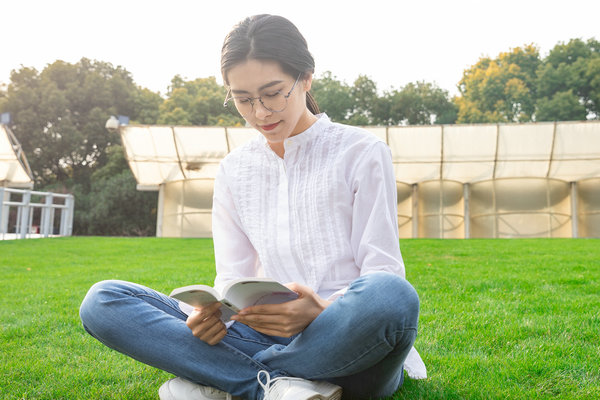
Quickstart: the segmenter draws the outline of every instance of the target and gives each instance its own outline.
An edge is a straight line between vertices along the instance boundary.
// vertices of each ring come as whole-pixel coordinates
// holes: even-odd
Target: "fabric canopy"
[[[10,130],[6,125],[0,124],[0,186],[27,188],[33,188],[33,181],[31,172],[24,153],[22,152],[21,147],[17,140]]]
[[[579,122],[415,126],[399,127],[364,127],[387,142],[392,152],[397,181],[409,184],[432,180],[451,180],[463,183],[472,183],[485,180],[504,178],[552,178],[568,181],[577,181],[588,178],[600,177],[600,122],[595,121]],[[157,190],[160,184],[173,181],[198,178],[214,178],[219,161],[230,151],[259,134],[250,128],[145,126],[127,125],[120,128],[129,163],[140,187]]]

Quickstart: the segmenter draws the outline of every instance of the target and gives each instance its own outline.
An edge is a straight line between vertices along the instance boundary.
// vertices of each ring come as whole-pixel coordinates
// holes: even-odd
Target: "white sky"
[[[350,84],[362,73],[377,82],[379,90],[401,87],[417,80],[433,82],[453,95],[464,70],[484,55],[495,57],[501,52],[530,43],[537,44],[543,57],[558,42],[576,38],[600,40],[600,0],[495,0],[415,0],[411,1],[377,0],[362,1],[346,0],[263,1],[253,0],[147,0],[143,1],[125,0],[0,0],[1,29],[0,52],[0,83],[8,84],[11,70],[26,66],[40,70],[57,59],[73,63],[84,57],[120,65],[131,72],[137,84],[164,94],[173,76],[179,74],[188,79],[213,76],[220,82],[220,50],[224,36],[235,23],[247,16],[262,13],[280,14],[294,22],[306,38],[316,62],[316,77],[328,69],[340,79]]]

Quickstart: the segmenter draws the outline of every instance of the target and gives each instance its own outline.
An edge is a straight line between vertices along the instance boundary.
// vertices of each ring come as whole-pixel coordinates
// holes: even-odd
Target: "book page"
[[[222,302],[221,310],[221,320],[225,323],[229,321],[231,316],[236,314],[238,310],[232,308],[230,304],[226,301],[221,300],[219,295],[215,289],[209,286],[203,285],[192,285],[174,289],[169,296],[195,307],[199,307],[216,302]]]
[[[200,307],[204,305],[216,302],[220,300],[220,296],[212,287],[204,285],[191,285],[174,289],[169,296],[189,304],[194,307]]]
[[[278,304],[299,298],[297,294],[281,284],[273,280],[266,278],[245,278],[245,279],[233,281],[225,287],[223,297],[239,310],[249,306],[263,304]]]

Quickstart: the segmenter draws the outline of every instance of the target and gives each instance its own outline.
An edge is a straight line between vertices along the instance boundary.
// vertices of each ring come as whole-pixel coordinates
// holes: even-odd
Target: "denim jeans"
[[[177,301],[153,290],[133,283],[114,280],[99,282],[90,289],[80,308],[80,316],[86,330],[94,337],[109,347],[142,362],[199,384],[213,387],[247,399],[263,399],[263,393],[257,381],[257,372],[265,369],[272,378],[284,376],[298,377],[311,380],[325,380],[342,386],[345,398],[381,397],[391,395],[403,383],[403,363],[417,335],[419,304],[417,293],[405,279],[385,272],[379,272],[362,276],[353,282],[344,296],[337,299],[316,318],[303,332],[290,338],[275,337],[262,334],[236,321],[219,344],[211,346],[195,337],[185,323],[187,315],[180,310]]]

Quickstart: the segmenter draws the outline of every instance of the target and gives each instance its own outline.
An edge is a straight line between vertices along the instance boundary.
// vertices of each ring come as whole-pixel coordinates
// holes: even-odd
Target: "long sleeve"
[[[353,162],[354,168],[350,170],[349,179],[354,196],[352,211],[351,234],[350,241],[355,263],[359,267],[360,275],[378,271],[384,271],[405,277],[405,269],[399,246],[397,218],[397,197],[396,184],[390,150],[382,141],[373,144],[367,149]],[[347,286],[337,291],[330,296],[330,301],[346,293]]]
[[[256,252],[242,228],[231,193],[228,186],[227,178],[221,165],[215,180],[212,215],[212,224],[216,267],[217,275],[215,281],[215,287],[219,292],[227,282],[233,279],[244,277],[256,276],[258,264],[258,257]]]
[[[352,187],[355,194],[353,208],[351,243],[356,262],[360,269],[362,275],[376,271],[387,271],[405,278],[405,270],[399,246],[397,214],[397,191],[390,150],[383,142],[377,142],[368,149],[362,157],[355,165],[352,182]]]

